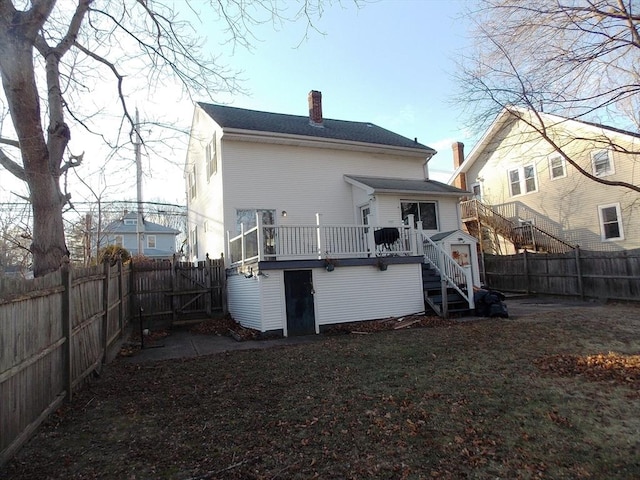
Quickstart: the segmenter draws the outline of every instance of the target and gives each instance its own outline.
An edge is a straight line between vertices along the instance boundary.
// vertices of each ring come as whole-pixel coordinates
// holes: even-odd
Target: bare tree
[[[585,168],[568,146],[581,139],[567,137],[567,130],[559,137],[554,132],[565,118],[598,124],[612,122],[618,126],[624,122],[624,128],[636,132],[639,127],[638,120],[640,84],[640,5],[633,0],[481,0],[480,5],[472,14],[476,22],[475,41],[476,51],[464,57],[459,76],[463,92],[461,98],[470,108],[470,124],[483,128],[502,111],[506,111],[526,124],[580,173],[597,182],[607,185],[623,187],[640,193],[640,186],[632,181],[614,181],[594,175]],[[613,135],[604,133],[593,140],[602,147],[629,154],[640,153],[616,142]],[[541,114],[545,112],[557,115],[560,119]],[[627,154],[628,161],[635,161]]]
[[[168,2],[144,0],[77,0],[58,3],[54,0],[0,1],[0,67],[4,96],[0,105],[5,105],[12,121],[15,138],[4,136],[0,142],[0,165],[27,184],[33,212],[33,236],[30,248],[35,276],[40,276],[58,269],[68,252],[65,240],[62,211],[71,196],[61,188],[60,179],[67,171],[80,165],[83,159],[81,152],[68,152],[72,128],[83,128],[99,136],[112,147],[137,140],[129,101],[135,78],[145,78],[148,88],[162,85],[166,74],[177,80],[187,92],[212,95],[219,91],[237,91],[236,75],[204,51],[190,24],[177,17],[180,9],[193,8],[189,2]],[[299,9],[291,11],[275,1],[239,2],[232,0],[210,0],[208,6],[226,24],[225,39],[243,45],[251,45],[251,29],[262,22],[277,23],[302,18],[312,27],[312,19],[322,13],[322,0],[302,0]],[[117,102],[120,107],[120,128],[113,136],[103,129],[95,118],[108,104]],[[106,84],[110,89],[100,104],[104,91],[94,95],[94,89],[103,89]]]

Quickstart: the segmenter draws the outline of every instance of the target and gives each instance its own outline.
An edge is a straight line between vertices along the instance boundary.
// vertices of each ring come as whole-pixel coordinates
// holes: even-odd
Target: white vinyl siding
[[[326,325],[406,315],[424,310],[423,295],[421,284],[421,264],[393,264],[385,271],[381,271],[375,266],[344,267],[338,266],[331,272],[321,269],[314,269],[314,283],[317,325]]]
[[[252,328],[256,330],[263,331],[262,318],[260,303],[260,284],[255,277],[247,278],[242,274],[230,275],[227,279],[227,299],[229,312],[233,318],[243,326],[248,328]]]
[[[550,179],[554,180],[560,178],[566,177],[566,167],[564,158],[560,155],[552,155],[549,159],[549,167]]]
[[[616,203],[617,204],[603,205],[598,207],[601,230],[602,240],[620,240],[624,239],[623,227],[621,217],[620,204]]]
[[[607,150],[599,150],[592,153],[592,170],[594,175],[599,177],[611,175],[615,173],[614,167],[611,158],[610,152]]]
[[[516,196],[528,193],[535,192],[537,189],[537,185],[535,173],[535,165],[527,165],[519,168],[512,169],[508,171],[510,191],[511,196]]]

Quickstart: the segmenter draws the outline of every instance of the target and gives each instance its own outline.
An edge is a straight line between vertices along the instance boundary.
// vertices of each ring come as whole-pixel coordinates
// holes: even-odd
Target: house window
[[[192,231],[191,229],[190,238],[190,254],[193,259],[198,258],[198,242],[197,227],[195,227]]]
[[[529,165],[513,169],[508,172],[511,196],[517,196],[526,193],[536,192],[537,188],[537,184],[535,174],[535,169],[534,165]]]
[[[125,219],[124,222],[125,225],[137,225],[137,218],[128,218],[130,219]]]
[[[620,240],[624,239],[623,229],[621,217],[620,204],[611,204],[607,205],[599,206],[599,215],[602,237],[603,240]]]
[[[195,198],[196,194],[196,175],[195,164],[190,172],[189,171],[187,182],[187,188],[188,198],[193,199]]]
[[[566,176],[565,162],[564,158],[560,155],[554,155],[549,158],[549,168],[550,176],[551,180],[561,178]]]
[[[413,214],[414,216],[414,227],[417,227],[417,221],[422,221],[422,228],[425,230],[438,230],[437,206],[437,202],[401,201],[401,206],[402,220],[406,223],[408,215]]]
[[[256,215],[259,211],[261,215],[263,225],[275,225],[276,210],[268,209],[237,209],[237,220],[236,222],[238,235],[241,231],[241,224],[244,224],[244,230],[246,231],[256,226]]]
[[[481,194],[481,187],[480,183],[476,183],[471,185],[472,197],[477,200],[481,200],[482,195]]]
[[[207,178],[211,177],[213,174],[217,173],[217,166],[216,143],[215,133],[213,138],[205,148],[205,154],[207,169]]]
[[[154,235],[148,235],[146,236],[147,242],[147,248],[155,249],[156,247],[156,236]]]
[[[610,155],[608,150],[600,150],[592,153],[592,171],[595,176],[606,176],[615,173],[614,170]]]
[[[121,235],[116,235],[115,238],[115,245],[119,247],[123,247],[123,236]]]

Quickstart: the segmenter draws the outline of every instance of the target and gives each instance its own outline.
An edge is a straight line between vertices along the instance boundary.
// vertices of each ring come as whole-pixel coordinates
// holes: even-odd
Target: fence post
[[[523,256],[524,262],[524,266],[525,280],[526,284],[525,293],[528,294],[530,293],[530,283],[528,265],[528,254],[526,249],[524,249]]]
[[[123,263],[121,257],[118,261],[118,293],[119,305],[118,312],[119,324],[118,322],[119,330],[119,337],[123,337],[124,323],[124,289],[123,282],[124,284],[123,273]]]
[[[219,279],[220,291],[222,307],[222,311],[225,315],[228,313],[227,298],[226,271],[225,260],[223,251],[222,253],[221,251],[219,264],[217,274],[218,272]]]
[[[63,373],[63,385],[66,392],[65,401],[71,401],[72,397],[72,391],[73,379],[72,364],[73,360],[72,355],[72,333],[71,302],[71,273],[69,263],[63,263],[61,270],[61,279],[63,288],[61,302],[61,311],[62,333],[66,340],[64,348]]]
[[[177,287],[177,274],[178,264],[176,261],[176,255],[174,254],[171,261],[171,303],[171,310],[172,320],[171,325],[173,326],[177,320],[177,305],[179,301],[176,295]]]
[[[103,265],[104,272],[103,289],[103,307],[104,313],[102,321],[102,346],[103,348],[102,363],[106,363],[107,359],[108,341],[108,326],[109,304],[109,293],[110,273],[111,267],[110,263],[107,259]]]
[[[584,290],[582,274],[581,270],[580,247],[576,246],[574,250],[575,254],[576,269],[578,284],[579,295],[581,300],[584,300]]]

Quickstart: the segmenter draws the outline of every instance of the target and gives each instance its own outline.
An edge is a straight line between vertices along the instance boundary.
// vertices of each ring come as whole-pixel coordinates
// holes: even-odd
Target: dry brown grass
[[[640,352],[640,308],[612,306],[531,315],[513,320],[491,320],[358,335],[335,335],[311,344],[254,351],[241,351],[188,360],[134,365],[121,359],[107,367],[101,379],[56,414],[0,474],[0,478],[27,479],[158,479],[418,479],[423,478],[470,479],[640,479],[640,378],[637,371]]]

